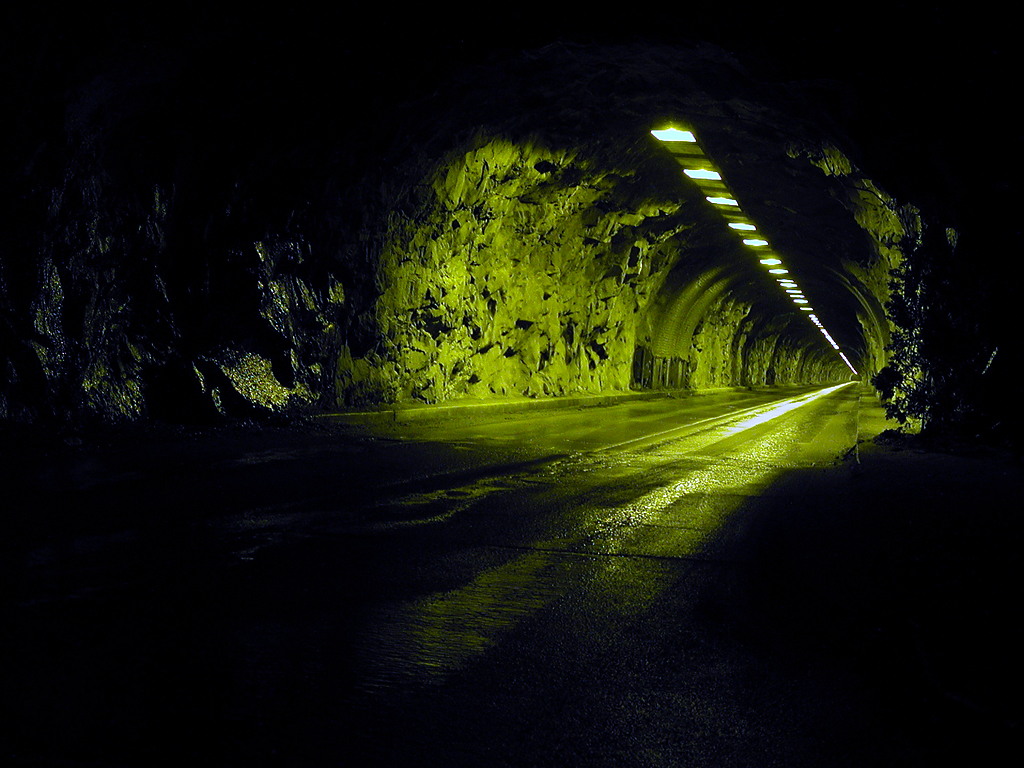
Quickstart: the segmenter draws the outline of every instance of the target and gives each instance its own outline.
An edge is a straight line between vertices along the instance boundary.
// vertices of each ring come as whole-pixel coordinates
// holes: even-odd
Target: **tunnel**
[[[914,216],[857,171],[820,126],[798,112],[767,105],[730,62],[709,62],[697,53],[628,49],[594,51],[554,45],[505,64],[498,72],[484,68],[463,78],[459,91],[442,96],[460,105],[451,123],[442,120],[448,146],[423,131],[432,124],[425,114],[409,117],[410,132],[397,142],[413,156],[417,142],[442,150],[402,162],[403,183],[387,178],[388,216],[371,224],[379,293],[373,306],[349,323],[375,328],[377,345],[366,355],[343,348],[338,371],[338,404],[526,395],[533,397],[639,389],[707,390],[716,388],[828,382],[875,374],[884,364],[889,330],[884,311],[891,269],[901,261],[900,241],[914,238]],[[708,191],[685,174],[686,162],[714,168],[741,206],[715,206]],[[520,84],[530,82],[531,71],[559,71],[559,86],[537,104],[517,100]],[[770,249],[747,246],[732,225],[741,220],[770,239]],[[672,125],[688,125],[692,142],[661,141],[651,132]],[[771,273],[760,258],[784,254],[785,278]],[[467,116],[466,106],[487,91],[492,97],[483,114]],[[417,106],[437,120],[444,107],[432,102]],[[786,291],[798,294],[810,312],[803,312]]]
[[[1019,634],[1006,607],[1020,604],[1017,296],[1022,275],[1009,153],[1019,128],[985,127],[985,115],[1009,114],[1001,43],[963,46],[969,9],[817,8],[805,17],[782,6],[573,6],[381,6],[251,7],[245,13],[153,3],[105,15],[84,4],[50,18],[43,2],[17,8],[0,49],[0,180],[0,473],[7,527],[9,754],[27,764],[563,765],[880,765],[978,761],[1017,742]]]
[[[707,47],[591,46],[558,43],[466,70],[429,96],[405,104],[377,164],[354,177],[324,175],[321,198],[305,205],[237,163],[204,168],[207,178],[195,176],[225,136],[199,134],[162,148],[169,154],[136,169],[119,152],[119,142],[145,121],[168,124],[153,91],[182,86],[173,79],[98,78],[82,87],[66,128],[73,142],[60,194],[52,192],[41,260],[19,274],[8,266],[4,280],[29,282],[30,290],[8,301],[32,320],[11,329],[23,341],[4,400],[8,417],[59,411],[121,421],[149,414],[291,414],[403,403],[647,390],[704,391],[717,388],[826,383],[872,376],[885,365],[890,330],[885,311],[891,272],[918,233],[917,211],[893,199],[856,168],[827,118],[798,89],[759,85],[725,52]],[[711,187],[686,175],[687,164],[713,169],[732,206],[715,203]],[[693,141],[663,141],[654,134],[675,125]],[[786,267],[781,277],[759,262],[767,255]],[[266,140],[227,123],[249,141]]]

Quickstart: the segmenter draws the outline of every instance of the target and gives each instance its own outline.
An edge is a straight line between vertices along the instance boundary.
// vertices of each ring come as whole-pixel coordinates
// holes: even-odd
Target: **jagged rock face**
[[[6,376],[0,396],[0,417],[14,420],[272,415],[406,401],[595,393],[633,388],[705,388],[833,381],[849,374],[813,329],[749,261],[706,202],[647,131],[666,117],[690,119],[750,211],[807,276],[800,284],[835,298],[834,320],[868,375],[885,363],[887,274],[915,234],[913,217],[860,175],[793,92],[752,83],[720,50],[552,48],[469,72],[408,109],[389,153],[368,161],[367,146],[347,136],[315,153],[302,152],[303,127],[284,135],[249,134],[260,96],[257,87],[215,140],[172,111],[175,75],[149,82],[93,83],[81,94],[59,136],[34,151],[46,168],[33,174],[21,198],[22,223],[4,236],[0,294]]]
[[[530,139],[517,143],[503,137],[475,137],[472,150],[454,152],[423,178],[419,206],[396,205],[371,239],[381,243],[377,263],[379,293],[372,311],[380,342],[362,359],[342,352],[338,368],[339,402],[355,404],[415,400],[438,402],[455,398],[613,391],[634,387],[687,389],[825,382],[845,378],[848,372],[818,346],[810,345],[789,326],[803,318],[789,316],[782,323],[760,323],[757,300],[741,298],[735,288],[736,275],[709,284],[708,275],[722,270],[717,254],[708,255],[714,214],[682,184],[673,185],[641,163],[609,167],[583,149],[553,151]],[[672,271],[686,275],[675,289],[661,290]],[[638,186],[648,193],[641,201],[635,193]]]
[[[681,203],[667,199],[638,205],[629,193],[637,182],[635,169],[603,169],[591,158],[493,137],[437,166],[428,180],[426,200],[409,216],[391,213],[380,236],[378,279],[382,289],[373,309],[381,343],[360,364],[343,354],[339,366],[339,398],[345,402],[373,402],[409,399],[437,402],[459,397],[535,396],[628,389],[638,323],[679,253],[679,239],[691,224],[677,214]]]
[[[145,416],[187,420],[294,412],[319,406],[332,399],[338,317],[345,295],[334,265],[314,251],[302,210],[265,208],[266,193],[253,194],[254,174],[223,167],[194,133],[184,138],[168,109],[176,107],[175,100],[157,101],[153,94],[166,96],[167,80],[139,84],[130,77],[115,83],[100,77],[69,103],[63,133],[67,146],[44,134],[33,160],[35,167],[14,204],[19,219],[4,232],[0,282],[5,376],[0,393],[0,419],[68,423],[130,420]]]

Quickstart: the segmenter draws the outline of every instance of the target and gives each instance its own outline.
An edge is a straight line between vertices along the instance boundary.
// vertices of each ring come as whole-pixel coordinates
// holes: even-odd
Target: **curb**
[[[341,423],[363,424],[382,423],[404,423],[465,416],[496,415],[534,410],[551,410],[567,408],[597,407],[634,401],[660,399],[679,395],[669,391],[653,392],[633,392],[610,395],[597,395],[466,402],[440,404],[402,405],[381,409],[335,413],[319,414],[316,418]]]
[[[378,409],[319,414],[313,418],[337,423],[352,424],[408,423],[465,416],[497,415],[535,410],[600,407],[638,401],[697,396],[746,391],[747,387],[723,387],[699,391],[681,390],[665,390],[642,392],[623,392],[614,394],[569,396],[540,398],[524,398],[471,401],[458,401],[441,404],[404,404]]]

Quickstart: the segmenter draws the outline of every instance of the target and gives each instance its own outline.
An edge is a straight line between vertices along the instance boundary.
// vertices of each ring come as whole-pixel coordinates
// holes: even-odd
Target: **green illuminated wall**
[[[478,135],[424,170],[420,182],[400,187],[376,225],[364,233],[365,242],[374,243],[377,295],[370,311],[378,342],[361,357],[343,347],[338,364],[338,402],[347,405],[416,400],[431,403],[455,399],[595,393],[635,388],[702,389],[841,381],[850,371],[814,335],[794,333],[794,326],[805,328],[806,320],[795,313],[772,319],[773,304],[750,296],[758,274],[723,262],[735,255],[716,249],[718,221],[688,186],[651,158],[650,150],[603,155],[589,147],[554,150],[534,136],[517,142],[501,136]]]
[[[679,201],[658,196],[656,185],[634,168],[610,169],[579,153],[494,137],[478,139],[472,149],[452,153],[424,178],[422,202],[408,213],[389,212],[378,235],[377,273],[380,290],[373,312],[381,343],[359,361],[343,350],[339,364],[339,399],[346,403],[418,399],[433,403],[453,398],[513,395],[544,396],[629,389],[637,327],[676,258],[688,223],[678,215]]]

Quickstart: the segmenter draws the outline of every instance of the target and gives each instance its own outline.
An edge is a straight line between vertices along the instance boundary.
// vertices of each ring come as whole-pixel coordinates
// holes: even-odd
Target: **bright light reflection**
[[[701,169],[684,169],[684,173],[689,177],[695,179],[721,180],[721,175],[716,171]]]
[[[797,304],[804,304],[808,303],[808,300],[801,298],[795,298],[794,297],[793,302]]]
[[[756,227],[752,224],[735,222],[731,222],[727,225],[731,228],[739,230],[750,231],[756,231]]]
[[[695,143],[696,140],[693,132],[672,128],[658,130],[651,130],[651,134],[661,141],[672,142],[684,142]]]
[[[763,259],[759,260],[759,263],[766,265],[777,265],[782,263],[780,259],[772,258]]]
[[[775,269],[768,270],[772,274],[788,274],[788,269],[777,268]]]
[[[853,382],[847,382],[807,395],[787,400],[761,413],[756,414],[734,425],[727,430],[727,434],[732,435],[776,418],[782,415],[848,385]]]
[[[738,206],[738,202],[734,199],[725,197],[715,197],[709,196],[705,198],[710,202],[715,204],[731,206]]]
[[[747,245],[758,247],[764,246],[768,245],[768,241],[761,239],[744,239],[742,242]]]

